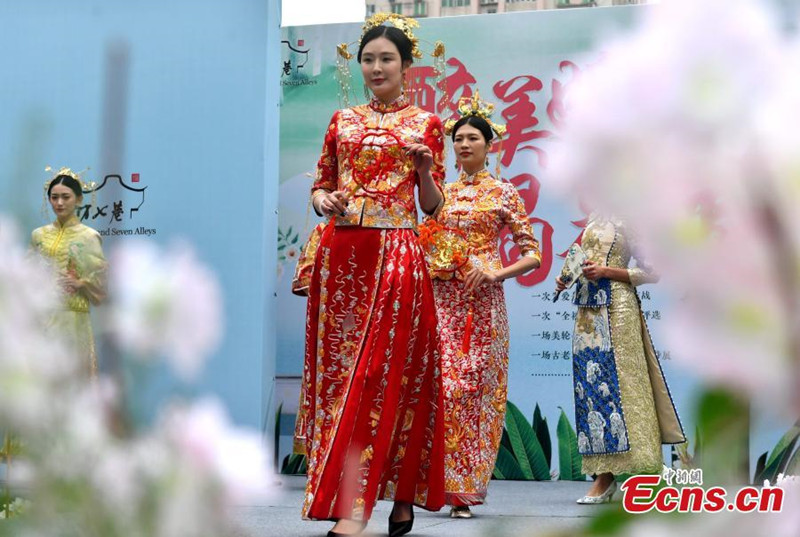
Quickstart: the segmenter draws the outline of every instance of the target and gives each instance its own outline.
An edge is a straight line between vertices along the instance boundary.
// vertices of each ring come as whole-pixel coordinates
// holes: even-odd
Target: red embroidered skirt
[[[425,266],[424,255],[413,230],[328,226],[321,239],[308,298],[304,375],[298,432],[308,457],[308,478],[302,514],[304,518],[369,520],[377,499],[409,502],[430,510],[439,510],[444,505],[444,451],[441,377],[439,370],[439,343],[432,285]]]
[[[484,503],[502,437],[506,405],[508,377],[509,328],[503,287],[501,283],[485,284],[478,287],[470,298],[462,281],[454,279],[448,281],[436,280],[434,284],[441,341],[445,431],[445,478],[446,504],[454,506],[476,505]],[[466,321],[471,306],[473,314],[469,348],[465,351],[463,345],[466,333]]]

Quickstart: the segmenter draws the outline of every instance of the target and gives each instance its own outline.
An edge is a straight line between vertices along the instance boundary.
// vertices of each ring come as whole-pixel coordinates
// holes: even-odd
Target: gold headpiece
[[[396,28],[402,31],[412,43],[412,56],[418,59],[422,58],[422,54],[418,46],[419,40],[414,34],[412,29],[420,26],[416,19],[395,13],[377,13],[366,20],[362,28],[361,40],[369,30],[378,26],[385,25],[389,22]]]
[[[493,131],[501,138],[505,135],[507,130],[506,126],[495,123],[491,121],[491,117],[494,111],[494,105],[486,101],[480,99],[479,93],[477,90],[471,97],[463,97],[459,100],[457,109],[460,116],[459,120],[464,117],[475,116],[484,119],[490,126]],[[447,136],[451,135],[453,128],[458,120],[450,118],[444,124],[444,131]]]
[[[77,173],[68,167],[62,167],[55,172],[51,166],[47,166],[45,169],[46,172],[51,172],[50,178],[44,183],[42,213],[43,217],[47,220],[47,193],[51,182],[58,177],[63,175],[68,176],[76,180],[80,185],[82,193],[92,193],[92,205],[96,206],[96,193],[97,183],[94,181],[87,181],[82,178],[89,171],[89,167]]]
[[[350,106],[350,96],[353,92],[352,88],[349,62],[354,56],[348,49],[350,45],[360,43],[366,33],[373,28],[389,23],[394,27],[402,31],[412,43],[412,56],[420,60],[424,55],[419,47],[420,41],[413,32],[413,28],[418,28],[419,24],[416,19],[395,13],[376,13],[365,21],[359,41],[351,43],[342,43],[337,46],[337,77],[340,87],[340,104],[345,108]],[[438,80],[437,85],[446,93],[443,82],[445,74],[445,47],[443,41],[436,41],[432,46],[433,66],[437,73]]]

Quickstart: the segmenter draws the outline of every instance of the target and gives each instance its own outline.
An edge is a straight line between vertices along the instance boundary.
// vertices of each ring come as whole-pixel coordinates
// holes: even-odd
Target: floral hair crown
[[[462,118],[473,116],[478,117],[486,121],[494,132],[501,138],[506,134],[507,129],[505,125],[498,124],[491,121],[491,117],[494,111],[494,105],[481,99],[477,90],[471,97],[463,97],[459,100],[457,109],[460,119],[448,119],[444,125],[444,131],[447,136],[450,136],[456,123]]]
[[[87,193],[93,191],[97,185],[95,181],[87,181],[82,177],[88,172],[89,168],[87,168],[79,172],[74,171],[68,167],[63,167],[55,171],[49,165],[45,169],[46,172],[51,172],[52,174],[45,184],[45,189],[49,188],[49,184],[55,179],[60,176],[68,176],[79,182],[83,192]]]
[[[359,41],[351,43],[342,43],[337,46],[337,77],[340,87],[340,104],[345,107],[350,107],[350,96],[353,92],[351,82],[351,74],[348,62],[355,56],[349,50],[349,46],[359,44],[367,32],[376,27],[390,25],[402,31],[412,44],[412,56],[419,60],[424,56],[420,46],[420,40],[414,33],[414,29],[420,26],[416,19],[395,13],[376,13],[365,21]],[[433,45],[430,55],[433,59],[433,65],[438,77],[437,87],[442,87],[446,94],[446,89],[443,82],[445,74],[445,47],[443,41],[436,41]]]
[[[42,215],[46,220],[47,216],[47,206],[48,190],[51,182],[59,176],[67,176],[76,180],[79,184],[83,193],[92,193],[92,205],[96,205],[96,194],[97,182],[84,180],[84,176],[88,171],[89,167],[77,173],[68,167],[62,167],[56,171],[50,166],[46,166],[45,171],[52,174],[44,184],[43,191]]]
[[[367,32],[376,27],[389,23],[396,28],[402,31],[412,43],[412,56],[418,59],[422,58],[422,53],[419,48],[419,39],[413,34],[413,28],[418,28],[419,24],[416,19],[408,17],[395,13],[377,13],[366,20],[362,28],[361,40]]]

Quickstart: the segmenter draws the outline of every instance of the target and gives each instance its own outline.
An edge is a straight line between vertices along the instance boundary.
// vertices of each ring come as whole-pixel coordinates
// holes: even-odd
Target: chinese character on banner
[[[406,75],[406,92],[411,103],[428,112],[440,114],[442,121],[457,115],[458,100],[463,97],[471,97],[473,93],[470,85],[476,82],[475,78],[471,75],[462,62],[455,58],[450,58],[446,64],[451,67],[455,67],[455,72],[445,77],[434,86],[434,82],[439,75],[433,66],[415,66],[410,68]],[[442,97],[436,102],[436,89],[442,92]]]
[[[536,111],[536,105],[532,102],[529,94],[541,91],[543,87],[542,81],[531,75],[521,75],[506,81],[498,81],[493,87],[496,97],[508,105],[502,110],[502,116],[507,124],[508,137],[503,141],[502,150],[501,164],[507,167],[511,164],[518,150],[531,150],[535,152],[542,167],[547,165],[546,152],[541,148],[529,143],[535,140],[552,136],[551,131],[535,129],[540,121],[535,117]]]
[[[106,210],[108,209],[108,205],[106,205],[102,207],[96,207],[96,212],[92,218],[92,221],[100,216],[104,216],[102,217],[108,216]]]
[[[435,95],[436,89],[430,81],[436,79],[436,70],[431,66],[415,66],[408,69],[406,76],[406,91],[412,104],[430,113],[435,113],[436,99]]]
[[[570,61],[562,61],[559,65],[559,71],[563,73],[569,69],[572,75],[569,81],[565,83],[555,78],[551,81],[551,99],[547,106],[547,114],[554,128],[559,130],[563,127],[567,111],[567,106],[565,100],[568,86],[578,78],[581,73],[580,69],[577,65]]]
[[[81,222],[87,220],[89,217],[90,211],[92,207],[92,205],[90,204],[89,204],[77,207],[77,213],[80,217]]]
[[[539,268],[527,274],[519,276],[516,279],[519,284],[526,287],[531,287],[546,280],[551,269],[553,258],[552,240],[553,232],[553,226],[547,221],[537,217],[530,217],[529,219],[536,235],[540,242],[542,260]],[[540,183],[536,177],[531,174],[519,174],[508,181],[516,187],[524,203],[526,211],[529,215],[534,213],[539,199]],[[500,244],[500,258],[505,267],[519,260],[519,250],[514,242],[511,232],[507,230],[501,235]]]
[[[124,213],[122,199],[118,202],[113,202],[112,218],[111,218],[110,222],[117,221],[117,222],[121,221],[121,218]]]

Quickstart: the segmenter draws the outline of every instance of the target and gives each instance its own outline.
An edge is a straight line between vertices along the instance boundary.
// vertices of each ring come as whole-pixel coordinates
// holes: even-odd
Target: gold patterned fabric
[[[416,229],[417,215],[414,191],[419,179],[411,160],[405,156],[404,147],[414,143],[424,144],[432,150],[434,162],[431,171],[434,180],[441,190],[444,177],[444,145],[441,122],[436,116],[411,105],[403,96],[388,104],[373,99],[369,104],[340,110],[333,115],[326,133],[321,156],[318,163],[316,180],[312,187],[312,194],[320,190],[329,191],[342,190],[350,195],[346,215],[336,215],[334,221],[336,226],[359,226],[369,228]]]
[[[89,374],[94,375],[98,366],[90,316],[90,306],[100,304],[106,298],[106,286],[107,264],[103,253],[101,237],[97,231],[80,223],[75,216],[62,225],[58,221],[36,229],[32,232],[31,247],[50,261],[59,275],[69,275],[82,281],[84,286],[77,292],[63,295],[63,308],[55,313],[52,319],[51,329],[63,336],[82,358]]]
[[[441,362],[444,393],[445,444],[445,498],[448,505],[459,506],[480,504],[484,502],[501,440],[506,406],[508,378],[509,329],[503,286],[500,282],[482,285],[471,294],[466,291],[464,281],[452,272],[432,271],[442,352]],[[484,170],[473,176],[462,174],[458,181],[445,185],[446,202],[435,218],[444,226],[457,231],[469,245],[469,266],[494,271],[502,268],[498,248],[501,231],[507,226],[511,231],[521,255],[539,259],[540,255],[523,202],[513,185],[497,180]]]
[[[436,220],[449,228],[460,230],[466,237],[469,247],[469,258],[468,269],[477,268],[487,271],[496,271],[502,269],[498,248],[501,233],[506,226],[512,233],[513,239],[520,252],[520,257],[530,257],[541,261],[538,241],[534,237],[527,212],[522,199],[515,187],[509,183],[496,179],[485,169],[473,175],[462,173],[456,182],[446,184],[444,189],[445,203],[440,211],[436,216]],[[438,273],[431,273],[432,278],[449,279],[449,275]]]
[[[344,191],[350,196],[346,214],[330,220],[321,234],[308,289],[304,370],[296,430],[296,444],[308,457],[308,476],[302,514],[306,519],[341,519],[369,520],[378,499],[412,503],[428,510],[439,510],[444,503],[444,446],[439,344],[433,291],[421,246],[415,233],[417,217],[414,190],[419,178],[404,150],[411,143],[425,143],[433,152],[434,162],[431,172],[437,184],[441,185],[443,144],[440,120],[400,99],[388,105],[375,101],[368,105],[337,111],[327,131],[312,195],[320,191]]]
[[[627,269],[633,283],[611,281],[611,304],[608,309],[611,338],[630,450],[620,453],[583,456],[582,471],[588,475],[609,472],[614,474],[659,472],[663,463],[661,445],[685,442],[685,438],[675,407],[671,400],[664,376],[654,352],[635,289],[635,284],[651,282],[657,279],[651,268],[641,259],[633,257],[636,252],[634,236],[621,221],[601,218],[593,215],[586,227],[582,244],[589,260],[600,265]],[[576,333],[588,326],[585,317],[594,314],[592,308],[580,308],[576,323]],[[627,268],[632,259],[636,259],[636,267]]]

